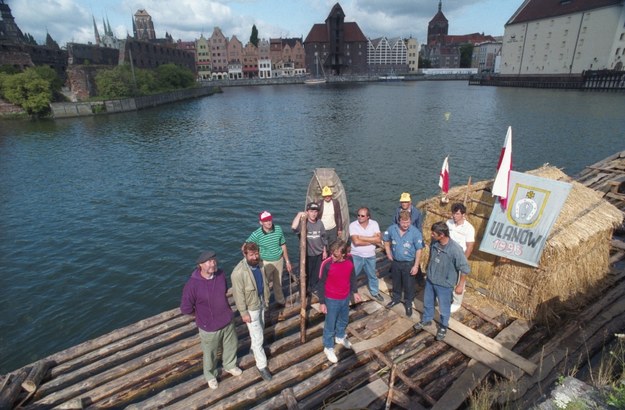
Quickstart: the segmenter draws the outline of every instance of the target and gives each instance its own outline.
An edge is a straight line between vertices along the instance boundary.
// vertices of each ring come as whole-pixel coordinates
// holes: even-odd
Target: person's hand
[[[320,304],[320,310],[323,314],[327,314],[327,306],[324,304]]]
[[[464,290],[462,285],[457,285],[454,290],[455,294],[460,295],[462,294]]]
[[[413,266],[410,271],[410,275],[413,276],[417,275],[418,271],[418,266]]]
[[[290,261],[286,261],[286,268],[289,274],[292,274],[292,266]]]
[[[251,323],[251,317],[248,312],[245,314],[241,315],[242,321],[246,323]]]
[[[354,300],[356,303],[360,303],[362,300],[362,299],[359,293],[355,293],[354,296]]]
[[[387,253],[386,255],[389,261],[393,261],[393,258],[392,253]]]

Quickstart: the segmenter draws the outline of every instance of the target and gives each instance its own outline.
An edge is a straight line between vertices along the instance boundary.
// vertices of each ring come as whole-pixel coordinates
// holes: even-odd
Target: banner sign
[[[511,170],[510,178],[507,209],[503,209],[496,201],[480,245],[480,251],[503,257],[532,266],[538,266],[548,235],[563,206],[572,187],[571,184],[517,172]]]

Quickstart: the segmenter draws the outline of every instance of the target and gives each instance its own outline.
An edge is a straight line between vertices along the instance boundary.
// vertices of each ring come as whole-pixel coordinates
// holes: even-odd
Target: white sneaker
[[[338,359],[335,353],[333,348],[324,348],[324,352],[328,360],[333,363],[337,363],[338,361]]]
[[[348,349],[352,349],[352,345],[350,341],[346,338],[348,337],[341,338],[335,337],[335,343],[343,345],[344,347]]]
[[[233,376],[239,376],[242,374],[242,370],[238,367],[235,367],[231,369],[226,369],[224,370]]]
[[[209,388],[214,390],[218,388],[218,382],[216,378],[209,380],[208,383]]]

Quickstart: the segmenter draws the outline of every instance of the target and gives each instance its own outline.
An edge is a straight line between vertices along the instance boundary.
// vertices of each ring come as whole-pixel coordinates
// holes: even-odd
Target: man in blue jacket
[[[413,326],[416,330],[420,330],[431,323],[434,317],[434,309],[435,299],[438,298],[440,317],[440,325],[435,340],[443,340],[446,334],[451,313],[452,293],[455,287],[456,293],[462,293],[467,275],[471,270],[463,250],[458,243],[449,238],[449,229],[445,222],[437,222],[432,225],[431,232],[432,241],[430,247],[430,251],[426,282],[424,292],[424,310],[422,321]]]
[[[215,251],[209,250],[201,253],[196,262],[197,266],[183,289],[180,311],[184,314],[194,315],[198,329],[203,353],[203,372],[210,389],[217,389],[218,385],[216,369],[216,357],[218,349],[222,346],[222,359],[224,370],[234,376],[239,376],[243,372],[236,365],[238,340],[233,321],[233,312],[226,297],[227,285],[224,271],[217,268],[217,260]]]

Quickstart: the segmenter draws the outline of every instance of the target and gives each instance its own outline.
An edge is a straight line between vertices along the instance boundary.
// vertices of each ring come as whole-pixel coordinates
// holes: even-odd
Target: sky
[[[115,35],[119,38],[125,38],[127,33],[132,34],[132,17],[137,10],[144,9],[151,15],[158,39],[170,33],[175,40],[191,41],[201,36],[210,37],[214,27],[220,27],[225,36],[230,37],[234,35],[245,44],[249,40],[252,25],[256,25],[260,38],[292,37],[306,37],[313,24],[324,22],[337,0],[3,0],[10,6],[15,21],[23,32],[31,34],[39,44],[43,43],[48,32],[61,47],[68,42],[86,43],[95,42],[92,15],[95,19],[99,32],[103,33],[103,19],[107,19]],[[439,0],[344,0],[339,3],[346,15],[345,22],[357,22],[366,37],[373,39],[380,37],[416,37],[420,43],[425,43],[428,23],[438,10]],[[524,0],[442,0],[442,10],[449,22],[449,34],[457,35],[477,32],[495,36],[503,35],[505,24]]]

